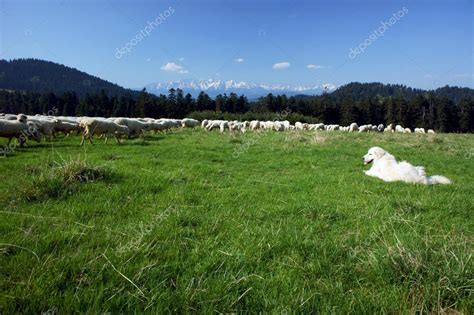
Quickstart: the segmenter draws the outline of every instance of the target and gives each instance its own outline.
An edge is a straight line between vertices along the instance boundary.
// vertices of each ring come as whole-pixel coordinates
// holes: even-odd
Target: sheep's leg
[[[108,140],[108,136],[109,135],[105,134],[105,144],[107,144]]]
[[[92,140],[93,136],[93,134],[89,134],[89,140],[91,144],[93,144]]]
[[[116,135],[114,135],[115,138],[118,144],[121,144],[119,137]]]
[[[83,133],[80,145],[82,146],[84,143],[85,137],[85,133]]]
[[[20,148],[24,147],[24,145],[26,142],[26,138],[22,136],[21,135],[18,139]]]

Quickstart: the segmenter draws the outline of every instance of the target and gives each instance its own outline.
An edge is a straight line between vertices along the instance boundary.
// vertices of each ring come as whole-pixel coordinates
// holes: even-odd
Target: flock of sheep
[[[200,125],[204,129],[210,131],[217,128],[221,132],[227,131],[244,133],[248,130],[266,130],[281,131],[300,130],[319,131],[317,130],[356,132],[385,132],[412,133],[411,129],[391,124],[386,127],[382,124],[378,125],[364,125],[358,126],[355,122],[348,126],[317,124],[310,124],[297,122],[293,125],[288,121],[260,121],[256,120],[250,121],[205,120],[201,122],[190,118],[178,119],[128,118],[75,117],[37,115],[33,116],[21,114],[17,115],[7,114],[0,114],[0,137],[9,139],[7,146],[8,147],[12,139],[17,138],[21,147],[28,140],[32,139],[38,141],[45,137],[51,138],[59,133],[70,134],[82,134],[81,146],[87,138],[91,144],[94,135],[105,137],[105,143],[108,137],[113,136],[120,143],[120,136],[130,137],[139,136],[149,131],[162,132],[175,128],[193,128]],[[414,133],[435,133],[432,129],[415,128]]]
[[[259,121],[257,120],[240,122],[238,121],[214,120],[202,120],[201,127],[208,130],[219,129],[222,133],[226,130],[233,131],[239,131],[243,133],[248,129],[253,130],[258,130],[258,129],[279,131],[302,130],[311,130],[315,131],[319,130],[332,131],[337,131],[335,130],[350,132],[387,132],[408,133],[412,133],[411,128],[404,128],[399,125],[394,126],[392,123],[386,127],[382,124],[376,125],[371,124],[358,126],[358,123],[353,123],[349,126],[342,126],[335,124],[326,125],[322,123],[312,124],[297,122],[292,126],[289,121]],[[431,129],[425,130],[424,128],[415,128],[414,133],[436,133]]]

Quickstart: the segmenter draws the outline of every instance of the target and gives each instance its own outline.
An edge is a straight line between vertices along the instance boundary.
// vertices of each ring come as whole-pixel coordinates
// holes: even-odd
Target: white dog
[[[377,177],[387,182],[396,181],[401,181],[409,183],[416,183],[429,185],[432,184],[450,184],[451,182],[449,179],[443,176],[436,175],[432,176],[427,176],[423,167],[419,166],[414,166],[405,161],[397,162],[394,156],[390,154],[386,151],[379,147],[372,147],[363,158],[365,166],[373,162],[372,166],[368,171],[364,171],[366,175]]]

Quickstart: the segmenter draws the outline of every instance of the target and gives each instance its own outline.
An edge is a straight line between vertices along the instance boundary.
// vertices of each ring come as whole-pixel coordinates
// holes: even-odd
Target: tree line
[[[117,96],[109,96],[104,89],[97,93],[80,96],[73,92],[65,92],[58,95],[52,92],[25,92],[4,90],[0,91],[0,112],[7,113],[45,114],[50,113],[67,116],[134,117],[151,117],[155,118],[166,117],[181,118],[186,116],[204,118],[203,113],[211,118],[232,118],[245,120],[256,119],[273,119],[270,117],[285,117],[293,123],[297,120],[304,122],[323,122],[327,124],[348,125],[353,122],[360,124],[385,124],[392,123],[411,128],[420,127],[434,129],[443,132],[474,132],[474,98],[469,95],[460,98],[455,102],[446,96],[424,91],[409,96],[385,96],[375,95],[359,96],[356,101],[350,94],[325,94],[318,96],[290,96],[269,94],[256,100],[250,101],[243,95],[238,95],[234,93],[217,95],[214,99],[202,91],[195,99],[190,93],[185,94],[179,89],[170,89],[168,95],[155,96],[144,89],[138,95],[128,94]]]

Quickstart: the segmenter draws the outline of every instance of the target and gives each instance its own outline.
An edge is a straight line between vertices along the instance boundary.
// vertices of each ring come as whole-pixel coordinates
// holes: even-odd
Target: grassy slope
[[[0,161],[0,201],[4,208],[0,214],[0,313],[58,310],[63,314],[73,311],[152,311],[156,310],[226,312],[240,310],[350,312],[408,312],[419,310],[438,312],[440,308],[472,312],[473,268],[472,259],[474,184],[473,158],[474,135],[419,135],[312,133],[277,133],[232,135],[186,130],[171,134],[128,141],[122,145],[98,143],[81,148],[77,137],[34,145]],[[427,167],[427,174],[444,174],[455,182],[450,186],[426,186],[384,182],[364,175],[361,157],[373,145],[380,145],[399,158]],[[85,184],[65,195],[26,200],[33,188],[33,181],[49,171],[53,161],[79,159],[111,169],[113,178]]]

